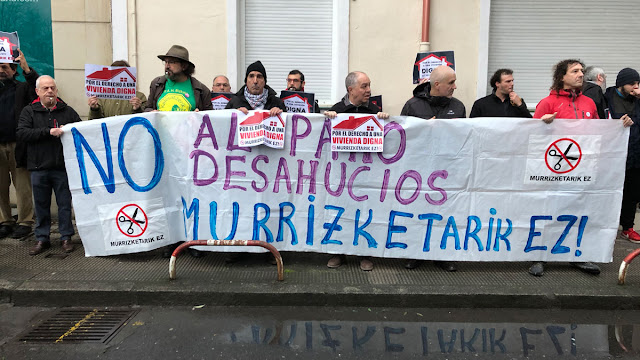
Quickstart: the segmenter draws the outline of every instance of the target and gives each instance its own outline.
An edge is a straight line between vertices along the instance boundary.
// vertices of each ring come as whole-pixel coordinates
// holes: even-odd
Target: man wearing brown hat
[[[165,69],[165,75],[156,78],[151,82],[149,98],[146,104],[145,111],[190,111],[213,110],[210,89],[192,76],[195,71],[195,65],[189,61],[189,54],[187,49],[179,45],[173,45],[165,55],[157,55],[163,61]]]
[[[634,229],[634,220],[638,203],[640,203],[640,99],[635,96],[640,87],[640,75],[636,70],[629,68],[624,68],[618,73],[615,86],[610,87],[606,90],[605,97],[608,101],[610,113],[613,118],[618,119],[630,118],[634,123],[630,128],[624,186],[620,219],[620,224],[623,230],[621,236],[634,243],[640,243],[640,235]]]
[[[266,84],[267,80],[266,70],[260,61],[256,61],[247,67],[245,79],[245,84],[227,104],[226,109],[237,109],[247,114],[249,110],[269,110],[272,117],[286,110],[284,103],[277,95],[275,91]]]

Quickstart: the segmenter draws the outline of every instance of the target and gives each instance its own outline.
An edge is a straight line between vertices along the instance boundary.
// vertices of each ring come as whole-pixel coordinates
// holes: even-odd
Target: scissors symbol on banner
[[[561,163],[563,159],[567,160],[577,160],[580,158],[573,156],[569,156],[567,155],[574,143],[570,143],[564,153],[560,153],[558,152],[554,149],[549,150],[548,155],[552,157],[557,157],[559,158],[556,164],[553,166],[554,170],[560,170],[562,166]],[[569,165],[571,165],[570,162]]]
[[[138,227],[142,228],[140,225],[145,223],[145,221],[136,219],[137,214],[139,209],[137,207],[134,212],[132,217],[130,218],[123,213],[125,215],[121,215],[118,217],[118,221],[122,223],[127,222],[129,222],[129,226],[127,230],[126,229],[127,234],[133,234],[134,230],[132,226],[133,226],[134,222]]]

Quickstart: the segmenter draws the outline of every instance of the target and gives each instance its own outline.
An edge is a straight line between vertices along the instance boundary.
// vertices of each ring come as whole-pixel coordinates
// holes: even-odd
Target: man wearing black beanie
[[[629,68],[624,68],[618,73],[615,87],[608,88],[605,94],[609,104],[610,113],[613,118],[618,118],[623,119],[630,118],[634,123],[630,128],[627,159],[620,222],[623,230],[621,234],[623,237],[634,243],[640,243],[640,235],[633,228],[636,209],[640,200],[640,100],[634,96],[638,90],[640,82],[640,75],[636,70]]]
[[[256,61],[247,67],[245,79],[245,84],[227,104],[226,109],[237,109],[246,114],[251,110],[269,110],[272,117],[286,110],[286,108],[282,100],[277,96],[275,91],[266,84],[267,80],[266,70],[260,61]]]

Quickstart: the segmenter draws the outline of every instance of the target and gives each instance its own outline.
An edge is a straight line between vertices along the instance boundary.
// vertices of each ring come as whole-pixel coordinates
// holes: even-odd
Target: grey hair
[[[213,78],[213,82],[215,82],[215,81],[218,77],[222,77],[226,79],[227,82],[229,82],[229,78],[227,76],[223,75],[218,75]]]
[[[48,75],[40,75],[36,80],[36,88],[39,89],[40,81],[41,79],[45,78],[49,78],[54,81],[54,85],[57,85],[55,79],[52,77]]]
[[[345,79],[345,85],[347,92],[348,90],[348,88],[357,84],[357,78],[359,74],[364,74],[363,72],[357,71],[352,71],[354,72],[350,72]]]
[[[596,81],[599,74],[600,75],[605,75],[605,71],[602,68],[594,66],[590,66],[585,69],[584,77],[586,81]]]

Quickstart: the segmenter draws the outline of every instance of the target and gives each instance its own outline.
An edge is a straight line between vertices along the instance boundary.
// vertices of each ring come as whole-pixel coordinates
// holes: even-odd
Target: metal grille
[[[74,343],[83,342],[105,343],[109,341],[116,333],[137,311],[127,310],[70,309],[63,309],[18,339],[24,342],[65,343],[70,342]]]

